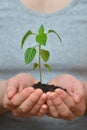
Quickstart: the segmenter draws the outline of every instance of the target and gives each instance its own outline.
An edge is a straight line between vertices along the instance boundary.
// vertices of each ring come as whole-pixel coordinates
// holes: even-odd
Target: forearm
[[[4,94],[6,90],[6,85],[7,81],[5,79],[4,81],[0,81],[0,114],[6,111],[5,107],[4,109],[3,106],[3,100]]]

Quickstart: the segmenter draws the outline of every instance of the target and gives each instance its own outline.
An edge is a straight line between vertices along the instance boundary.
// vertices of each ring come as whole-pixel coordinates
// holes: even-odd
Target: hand
[[[6,90],[7,88],[3,101],[3,106],[8,110],[12,111],[13,114],[17,116],[26,116],[35,115],[37,114],[41,116],[42,114],[43,116],[45,112],[47,110],[43,108],[47,108],[46,104],[45,106],[44,104],[46,96],[46,94],[45,96],[41,90],[36,90],[31,86],[34,84],[38,82],[38,81],[34,79],[31,75],[26,74],[22,73],[24,74],[19,74],[13,77],[7,81],[7,85]]]
[[[12,110],[13,115],[18,116],[26,117],[33,116],[44,116],[47,110],[47,105],[45,105],[46,100],[46,96],[42,91],[41,89],[36,89],[36,90],[33,88],[27,88],[18,93],[12,98],[11,103],[15,106],[17,107]],[[25,100],[24,98],[25,96]]]
[[[52,116],[53,117],[60,118],[68,120],[71,120],[76,117],[80,116],[84,114],[86,109],[85,95],[85,91],[83,83],[74,77],[70,75],[65,74],[55,78],[48,83],[50,84],[54,84],[58,86],[62,86],[62,87],[67,89],[68,93],[63,90],[59,89],[56,89],[55,92],[48,92],[47,95],[48,98],[47,103],[49,110],[48,115]]]

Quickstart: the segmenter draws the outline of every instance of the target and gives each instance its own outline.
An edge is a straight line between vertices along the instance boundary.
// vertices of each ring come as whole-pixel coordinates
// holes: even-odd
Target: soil
[[[66,89],[59,86],[51,85],[46,84],[39,82],[38,83],[33,85],[33,86],[36,90],[38,88],[43,89],[41,90],[45,93],[50,91],[51,92],[55,91],[55,89],[59,89],[58,88],[63,90],[67,92],[67,90]]]

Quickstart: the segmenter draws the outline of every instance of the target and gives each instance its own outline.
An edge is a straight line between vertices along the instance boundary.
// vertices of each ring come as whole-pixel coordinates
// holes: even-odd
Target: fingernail
[[[43,109],[47,109],[47,105],[45,103],[42,107]]]

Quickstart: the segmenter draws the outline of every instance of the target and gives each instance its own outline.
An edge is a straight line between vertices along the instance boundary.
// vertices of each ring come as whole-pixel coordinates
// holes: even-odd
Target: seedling
[[[38,59],[37,63],[34,63],[33,65],[33,69],[34,71],[37,67],[39,69],[40,79],[41,84],[42,82],[42,64],[41,59],[45,62],[43,65],[43,66],[49,70],[49,71],[51,70],[51,66],[48,64],[47,63],[50,57],[50,54],[49,50],[43,49],[42,46],[46,46],[48,37],[48,34],[53,33],[55,34],[60,42],[61,44],[62,42],[62,41],[59,35],[56,31],[51,29],[49,30],[48,30],[47,34],[44,30],[44,25],[41,25],[39,29],[38,28],[38,32],[37,34],[32,32],[31,30],[27,31],[24,35],[22,39],[21,46],[22,49],[24,45],[26,40],[29,36],[34,35],[35,40],[37,44],[35,46],[27,48],[24,55],[25,61],[26,64],[30,64],[33,60],[37,52],[38,54]]]

